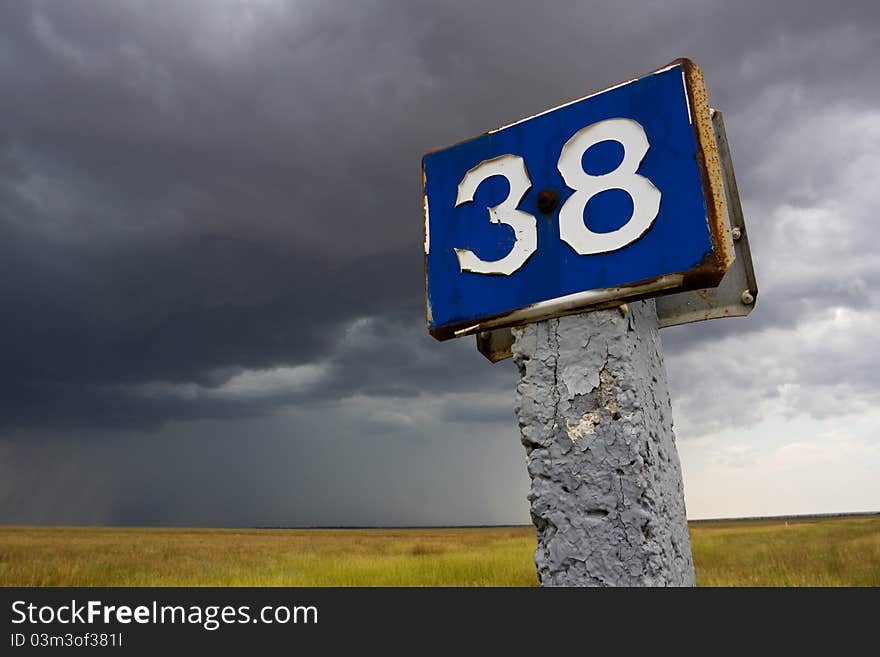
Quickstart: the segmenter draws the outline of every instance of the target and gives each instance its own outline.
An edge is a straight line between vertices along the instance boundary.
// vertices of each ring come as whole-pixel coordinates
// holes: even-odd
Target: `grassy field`
[[[525,527],[422,529],[270,530],[14,527],[0,527],[0,586],[534,586],[537,582],[532,558],[535,546],[534,528]],[[880,586],[880,516],[769,521],[693,522],[690,531],[699,585],[707,586]]]

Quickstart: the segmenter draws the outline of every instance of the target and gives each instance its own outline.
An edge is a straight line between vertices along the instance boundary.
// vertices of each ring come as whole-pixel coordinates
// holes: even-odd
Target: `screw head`
[[[742,236],[742,232],[740,228],[738,227],[734,227],[731,232],[734,241],[738,241]]]
[[[558,204],[559,200],[559,195],[554,189],[546,189],[539,192],[537,199],[537,206],[540,212],[544,214],[548,214],[554,211]]]
[[[742,303],[746,305],[750,305],[754,303],[754,297],[750,291],[751,290],[745,289],[741,295],[741,299]]]

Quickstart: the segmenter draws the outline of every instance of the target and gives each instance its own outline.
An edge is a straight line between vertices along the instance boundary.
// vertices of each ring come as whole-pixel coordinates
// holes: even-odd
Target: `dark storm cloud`
[[[515,372],[510,362],[491,366],[474,350],[472,339],[437,344],[424,333],[419,160],[423,153],[689,55],[704,68],[712,104],[724,110],[762,292],[752,317],[666,330],[664,337],[678,420],[685,417],[685,437],[726,421],[747,425],[775,404],[785,412],[814,408],[817,396],[838,399],[828,374],[849,385],[853,404],[876,398],[879,349],[869,327],[880,306],[880,269],[872,247],[876,191],[859,181],[880,176],[876,72],[880,43],[877,3],[727,2],[558,2],[539,7],[529,2],[217,2],[6,2],[0,10],[0,326],[0,437],[8,458],[2,508],[16,508],[16,494],[51,452],[39,446],[65,444],[63,462],[51,466],[58,481],[72,481],[100,444],[151,445],[197,453],[199,439],[223,435],[223,446],[261,444],[260,430],[313,446],[313,434],[331,433],[333,449],[356,438],[404,435],[443,442],[452,433],[516,435],[512,407]],[[95,521],[161,517],[173,504],[153,496],[149,505],[134,492],[94,513]],[[122,447],[100,460],[129,474],[94,485],[117,493],[137,468]],[[211,484],[208,466],[168,483],[172,490]],[[305,468],[296,470],[301,488],[280,487],[268,497],[318,489]],[[440,460],[451,473],[480,447],[469,445]],[[331,447],[324,446],[312,465],[330,468]],[[342,491],[329,517],[346,519]],[[394,508],[405,518],[419,516],[400,499]],[[288,444],[280,452],[301,459],[304,450]],[[234,459],[203,454],[233,471]],[[295,408],[289,435],[278,427]],[[141,461],[159,472],[163,456]],[[356,457],[380,466],[364,447]],[[267,449],[253,468],[270,467]],[[242,501],[234,518],[247,518]]]
[[[431,141],[413,145],[429,129],[417,79],[402,51],[372,47],[388,23],[360,10],[329,17],[313,6],[302,17],[285,4],[247,18],[225,5],[165,7],[155,15],[145,4],[96,4],[78,5],[14,5],[4,23],[4,87],[16,93],[5,95],[2,200],[4,303],[11,321],[3,325],[3,342],[17,347],[6,356],[4,424],[139,421],[130,399],[112,400],[112,384],[155,380],[204,382],[224,371],[327,358],[345,323],[366,315],[419,314],[421,286],[413,170],[406,166]],[[145,403],[141,422],[162,421],[162,409]],[[412,390],[410,383],[387,381],[382,386]]]
[[[130,399],[113,397],[114,384],[156,381],[208,383],[223,372],[329,359],[345,326],[360,316],[407,316],[414,326],[422,306],[415,162],[423,151],[653,66],[696,48],[709,75],[734,113],[743,101],[720,80],[747,81],[758,89],[772,81],[814,77],[833,90],[843,76],[830,75],[845,63],[823,53],[824,68],[806,73],[789,52],[822,48],[811,35],[823,30],[829,17],[839,24],[849,76],[865,76],[865,57],[850,57],[875,43],[876,37],[844,39],[872,9],[828,13],[764,7],[758,21],[745,9],[559,5],[536,21],[531,6],[469,4],[465,10],[413,2],[383,6],[273,3],[18,3],[4,7],[2,47],[3,115],[0,195],[5,321],[0,339],[16,348],[4,354],[3,424],[162,422],[164,409],[144,402],[141,414]],[[374,389],[422,390],[416,367]],[[683,17],[702,26],[672,45],[660,37],[676,32]],[[766,62],[751,54],[748,42],[767,41],[779,57]],[[737,40],[714,39],[720,23],[738,34]],[[363,363],[367,378],[389,362]]]

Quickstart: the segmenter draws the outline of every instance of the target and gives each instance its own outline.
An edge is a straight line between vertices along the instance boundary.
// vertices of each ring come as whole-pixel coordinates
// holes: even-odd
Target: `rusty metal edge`
[[[547,319],[618,306],[624,303],[679,291],[685,278],[683,273],[676,272],[610,288],[603,288],[588,290],[538,302],[506,312],[486,317],[476,323],[472,320],[447,325],[428,331],[432,336],[440,341],[509,326],[517,326]],[[580,297],[593,297],[592,301],[587,302],[576,299]]]
[[[707,220],[713,245],[712,262],[705,262],[707,278],[711,280],[717,277],[714,283],[698,287],[711,287],[717,284],[734,260],[735,254],[732,235],[728,221],[722,168],[704,78],[701,69],[691,60],[682,57],[680,61],[683,68],[696,136],[698,142],[697,157],[703,181],[703,190],[706,203]],[[700,272],[694,272],[693,276],[699,276]]]
[[[454,333],[454,337],[460,337],[493,328],[500,328],[506,326],[517,326],[547,319],[581,313],[585,311],[620,306],[623,302],[653,296],[665,290],[677,289],[683,279],[682,274],[671,274],[653,278],[640,285],[632,284],[625,286],[588,290],[539,302],[485,319],[471,326],[464,326]]]

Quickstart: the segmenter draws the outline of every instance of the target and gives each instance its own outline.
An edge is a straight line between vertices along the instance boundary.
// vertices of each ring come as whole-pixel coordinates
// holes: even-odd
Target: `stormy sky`
[[[386,2],[77,0],[72,2],[3,2],[0,12],[0,523],[238,526],[495,524],[528,522],[527,477],[513,409],[517,372],[510,361],[492,365],[476,352],[473,338],[437,343],[425,332],[419,162],[423,153],[688,56],[704,70],[711,104],[724,111],[760,289],[759,303],[750,317],[664,329],[663,341],[690,518],[880,509],[880,338],[880,258],[876,255],[880,172],[880,8],[877,3],[665,0],[661,2]]]

